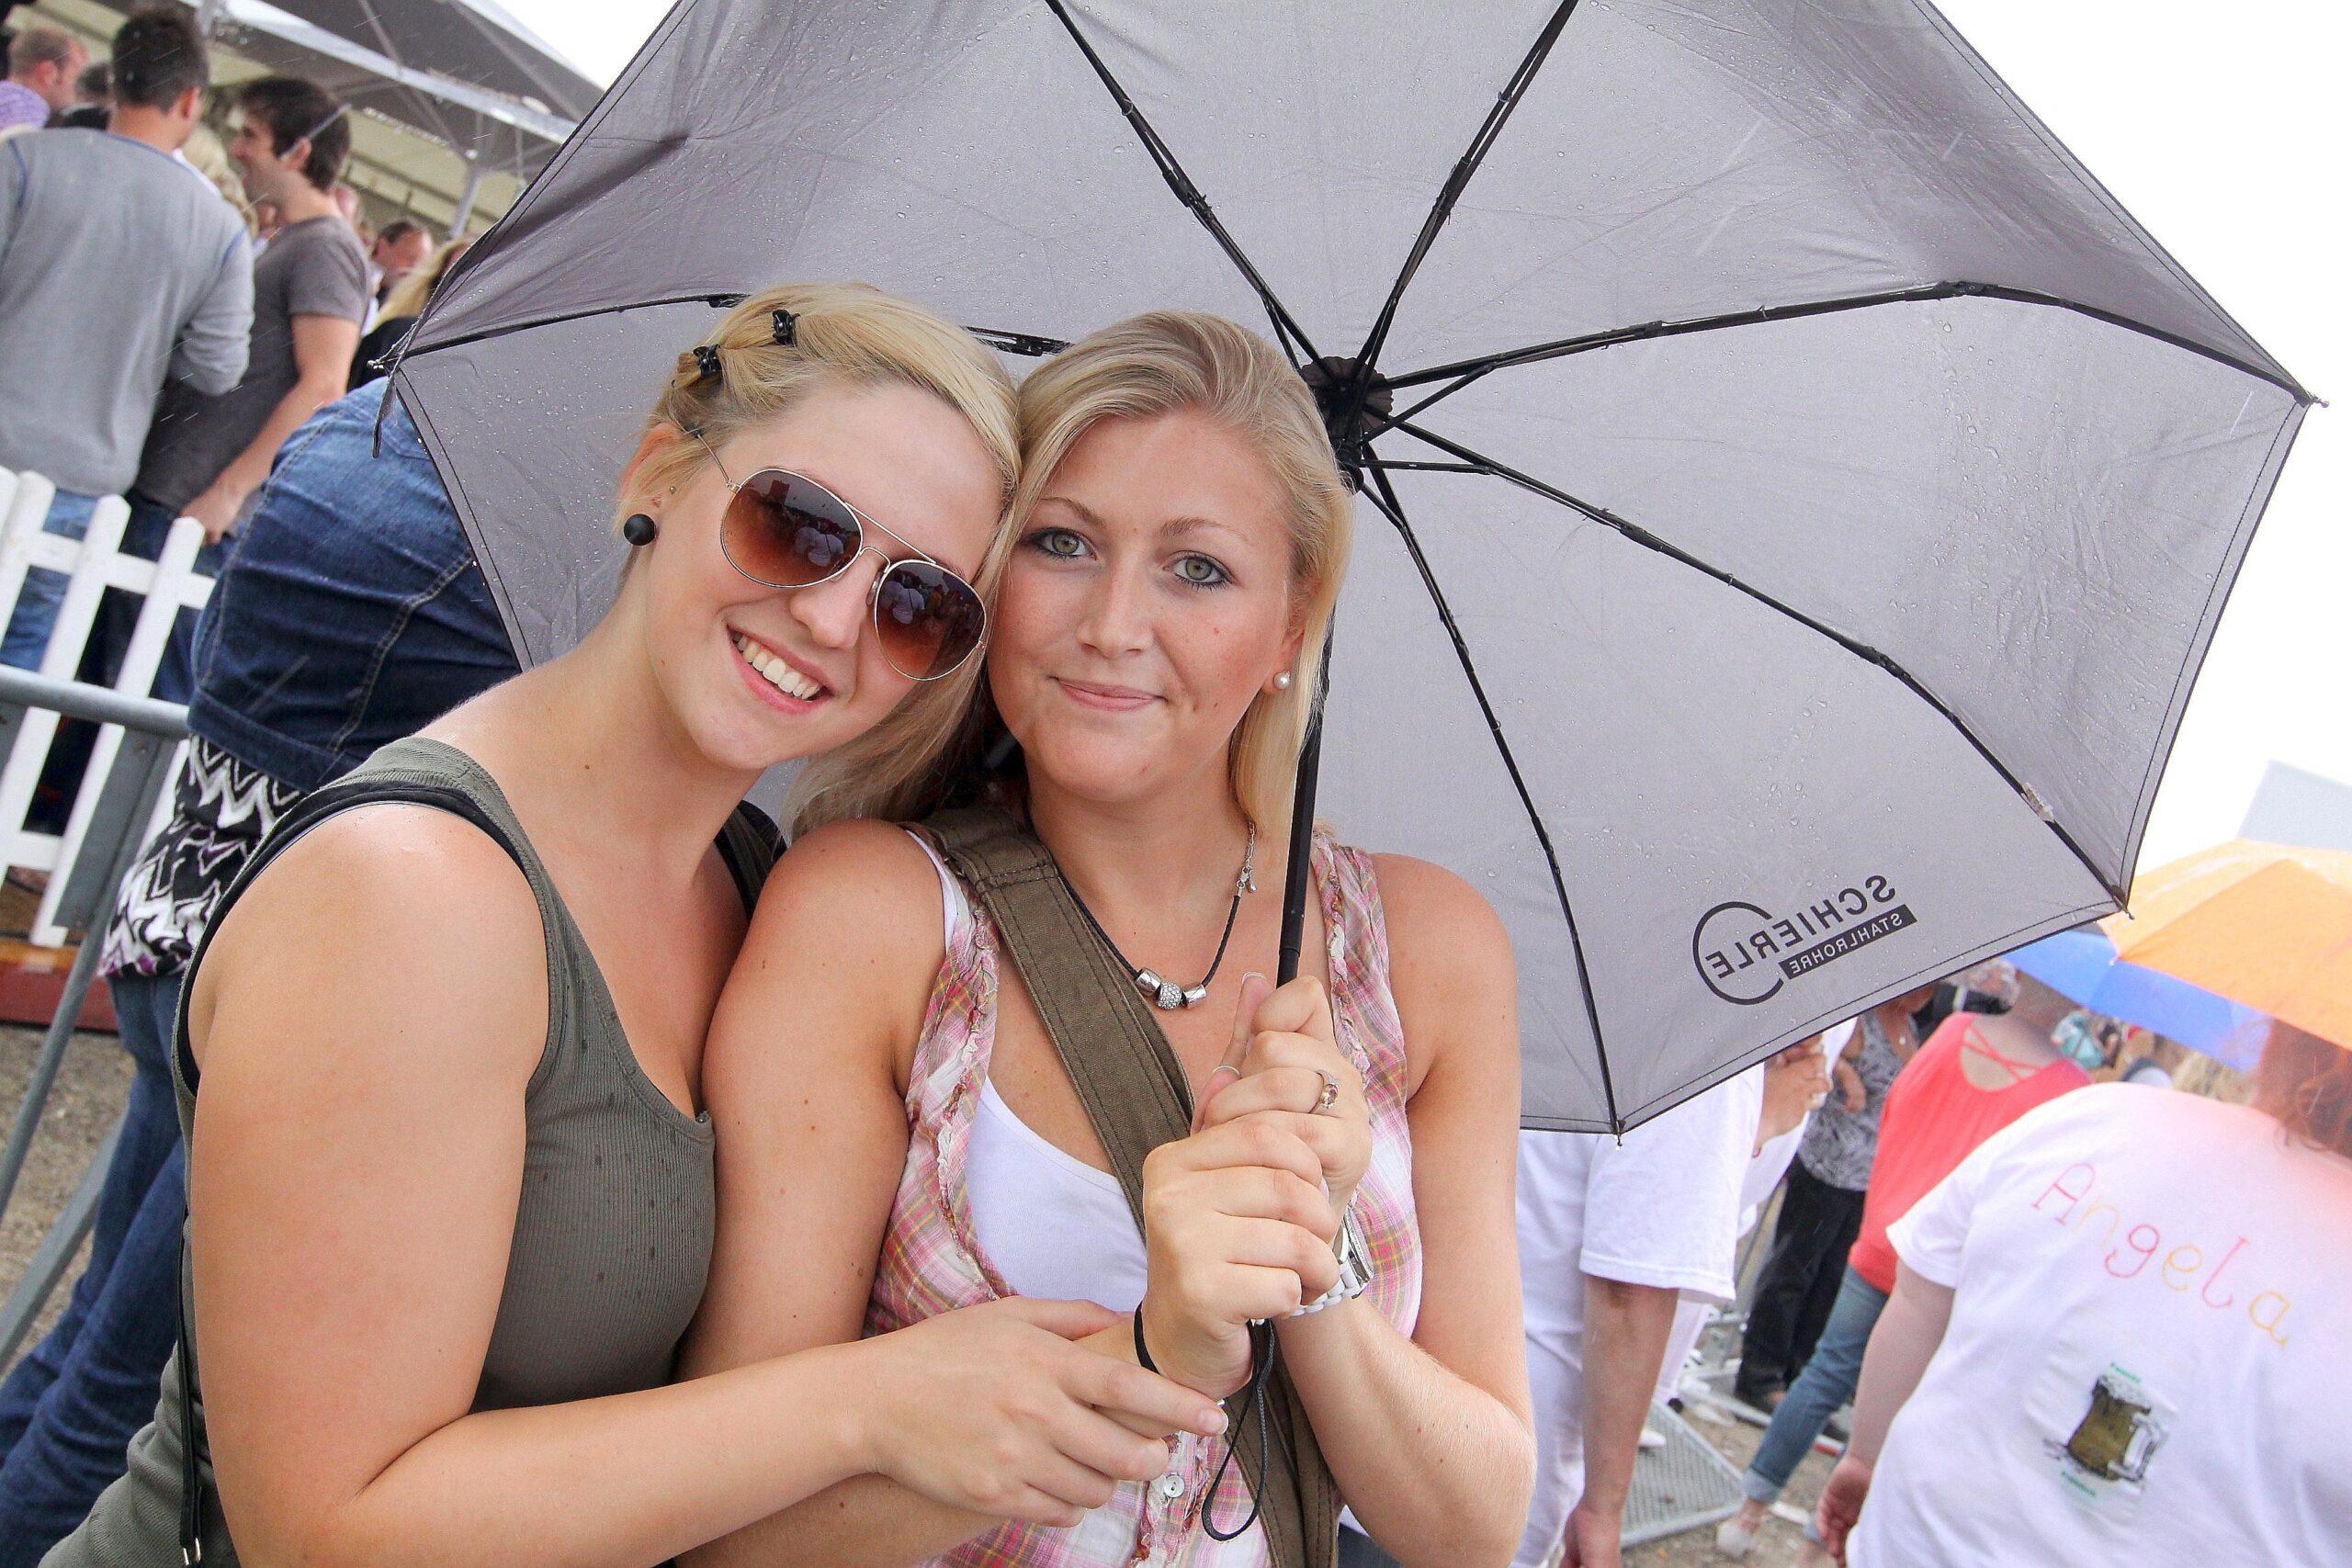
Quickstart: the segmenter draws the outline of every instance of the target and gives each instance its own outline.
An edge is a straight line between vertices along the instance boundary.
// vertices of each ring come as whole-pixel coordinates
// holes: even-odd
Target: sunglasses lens
[[[892,565],[879,582],[875,600],[875,615],[883,651],[899,672],[914,679],[935,679],[955,671],[978,647],[985,628],[985,611],[975,591],[960,578],[940,567],[919,560],[904,560]]]
[[[729,558],[745,575],[772,587],[806,587],[838,574],[860,547],[861,531],[855,517],[828,490],[797,476],[773,469],[752,475],[731,498],[725,517],[723,542]]]

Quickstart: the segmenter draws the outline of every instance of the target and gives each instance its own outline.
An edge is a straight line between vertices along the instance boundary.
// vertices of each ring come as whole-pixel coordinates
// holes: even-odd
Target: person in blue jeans
[[[1764,1512],[1778,1499],[1837,1410],[1853,1396],[1871,1331],[1890,1296],[1847,1265],[1827,1321],[1811,1358],[1777,1408],[1756,1453],[1741,1480],[1747,1508],[1718,1529],[1718,1548],[1727,1555],[1743,1557],[1752,1545]]]
[[[196,629],[190,752],[168,824],[127,879],[105,937],[104,957],[122,1038],[138,1071],[95,1222],[91,1258],[56,1326],[0,1383],[0,1568],[28,1568],[83,1519],[97,1495],[123,1471],[128,1441],[155,1413],[162,1371],[174,1343],[187,1178],[168,1059],[181,976],[217,900],[271,825],[306,793],[353,769],[375,750],[518,671],[507,637],[462,529],[413,425],[396,403],[385,415],[377,450],[380,385],[331,402],[289,439]]]
[[[63,574],[37,567],[28,570],[4,635],[0,633],[0,664],[28,670],[39,670],[70,579]],[[100,497],[61,490],[57,491],[42,525],[46,533],[78,540],[85,536]]]

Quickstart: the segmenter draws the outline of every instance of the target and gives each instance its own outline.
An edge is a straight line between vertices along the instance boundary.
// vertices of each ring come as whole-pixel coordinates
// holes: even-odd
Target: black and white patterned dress
[[[174,974],[187,966],[220,899],[264,837],[305,792],[242,761],[201,737],[192,739],[189,756],[176,785],[173,815],[126,878],[105,936],[101,974],[130,973],[149,976]]]

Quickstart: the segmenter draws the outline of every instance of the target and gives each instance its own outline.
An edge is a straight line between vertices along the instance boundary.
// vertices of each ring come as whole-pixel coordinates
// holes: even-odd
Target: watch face
[[[1339,1291],[1349,1296],[1359,1294],[1369,1286],[1370,1277],[1365,1247],[1356,1215],[1351,1206],[1342,1222],[1335,1245],[1340,1266]]]

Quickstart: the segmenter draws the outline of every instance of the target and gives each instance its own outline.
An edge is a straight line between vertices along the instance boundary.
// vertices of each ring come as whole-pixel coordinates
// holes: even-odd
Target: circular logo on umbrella
[[[1785,983],[1917,921],[1886,877],[1873,874],[1779,916],[1751,901],[1733,900],[1717,904],[1702,916],[1693,931],[1691,956],[1699,976],[1715,997],[1736,1005],[1754,1006],[1774,997]]]
[[[1780,990],[1783,982],[1776,967],[1758,960],[1744,940],[1751,931],[1771,923],[1770,912],[1755,904],[1736,900],[1717,904],[1702,917],[1693,933],[1692,956],[1702,978],[1719,998],[1740,1005],[1754,1005],[1769,999]]]

